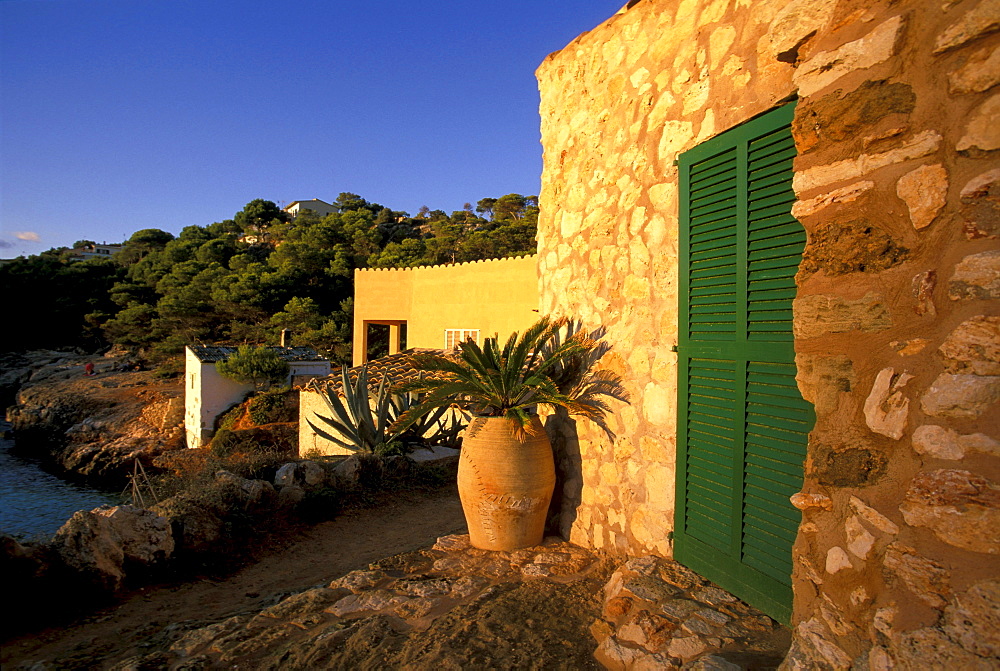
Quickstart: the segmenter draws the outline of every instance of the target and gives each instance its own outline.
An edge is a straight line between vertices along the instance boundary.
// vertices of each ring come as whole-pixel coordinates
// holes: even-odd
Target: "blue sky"
[[[116,242],[145,227],[173,232],[230,218],[254,197],[282,203],[314,197],[330,201],[345,190],[398,210],[414,213],[423,205],[450,212],[481,198],[513,193],[538,194],[541,168],[537,87],[533,72],[546,56],[613,15],[625,0],[394,0],[281,2],[250,0],[0,0],[0,257],[32,254],[81,239]]]

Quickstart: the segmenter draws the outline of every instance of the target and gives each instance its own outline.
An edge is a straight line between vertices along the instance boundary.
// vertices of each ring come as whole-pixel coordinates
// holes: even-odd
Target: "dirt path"
[[[348,511],[336,519],[316,525],[279,550],[223,580],[205,580],[173,586],[151,588],[128,595],[122,602],[66,627],[37,632],[4,642],[0,658],[4,669],[27,668],[42,660],[49,664],[41,668],[80,669],[106,668],[116,661],[143,652],[149,638],[180,622],[212,623],[242,611],[259,610],[287,595],[317,585],[329,583],[332,579],[384,557],[430,545],[440,536],[465,532],[465,524],[457,494],[449,490],[428,495],[403,494],[393,502],[377,508]]]

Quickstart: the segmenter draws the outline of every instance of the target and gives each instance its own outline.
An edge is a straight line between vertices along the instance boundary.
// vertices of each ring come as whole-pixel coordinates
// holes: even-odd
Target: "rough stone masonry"
[[[582,545],[623,554],[672,556],[676,452],[678,267],[678,154],[789,100],[795,100],[794,214],[809,235],[795,284],[794,331],[798,388],[816,410],[800,494],[792,499],[803,515],[794,549],[794,641],[784,668],[996,668],[1000,654],[1000,368],[1000,3],[996,0],[639,0],[548,58],[538,69],[544,162],[539,235],[540,311],[582,318],[590,327],[604,325],[614,349],[607,366],[624,377],[634,403],[615,410],[613,439],[586,424],[553,417],[547,424],[560,453],[563,534]]]

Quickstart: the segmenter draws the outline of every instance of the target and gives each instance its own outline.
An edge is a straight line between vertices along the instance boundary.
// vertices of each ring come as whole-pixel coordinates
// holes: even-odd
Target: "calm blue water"
[[[118,496],[67,482],[42,470],[34,463],[9,454],[14,442],[9,440],[0,440],[0,531],[24,540],[42,541],[47,540],[78,510],[90,510],[105,504],[117,505],[120,501]],[[10,427],[0,421],[0,430]]]

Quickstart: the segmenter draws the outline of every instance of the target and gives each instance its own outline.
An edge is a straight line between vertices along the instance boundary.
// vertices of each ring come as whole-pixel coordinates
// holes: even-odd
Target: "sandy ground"
[[[322,584],[379,559],[427,546],[443,535],[467,532],[460,504],[454,489],[426,495],[409,492],[378,508],[347,511],[334,520],[317,524],[239,571],[223,579],[199,579],[181,584],[150,587],[125,595],[120,602],[64,627],[35,632],[3,642],[0,660],[4,669],[29,668],[36,662],[44,662],[42,669],[84,669],[107,668],[117,661],[145,652],[165,630],[184,623],[184,628],[215,622],[240,612],[258,610],[303,589]]]

